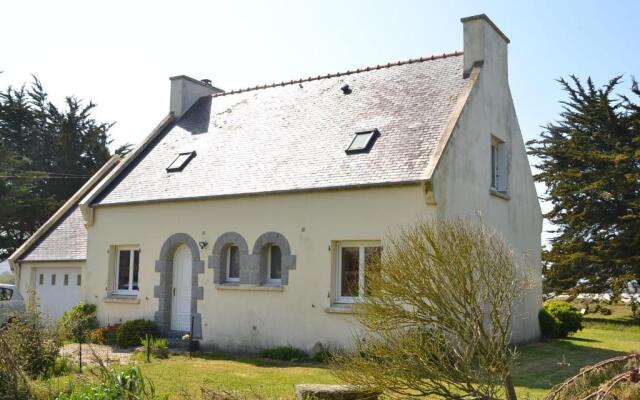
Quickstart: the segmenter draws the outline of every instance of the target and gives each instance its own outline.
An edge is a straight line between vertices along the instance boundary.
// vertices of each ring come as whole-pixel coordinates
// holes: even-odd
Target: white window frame
[[[270,284],[280,285],[282,283],[282,279],[272,279],[271,276],[271,266],[272,252],[272,248],[277,245],[268,245],[267,252],[267,282]],[[280,264],[281,272],[281,278],[282,276],[282,249],[280,249],[281,253],[281,266]]]
[[[139,290],[133,290],[133,278],[134,267],[135,251],[138,251],[141,255],[140,247],[136,246],[118,246],[114,249],[116,250],[115,259],[115,266],[113,288],[113,294],[121,295],[125,295],[134,296],[139,294]],[[119,289],[118,287],[120,268],[119,264],[120,260],[120,251],[130,251],[129,279],[128,285],[129,289]],[[140,273],[140,265],[139,263],[138,276]],[[138,286],[139,284],[139,276],[138,277]]]
[[[365,284],[365,248],[370,247],[378,247],[382,248],[381,241],[371,240],[366,241],[343,241],[337,242],[336,250],[335,287],[336,293],[335,298],[335,302],[338,303],[348,304],[357,302],[362,300],[364,296]],[[345,247],[359,247],[358,284],[358,297],[343,296],[341,295],[342,291],[342,249]]]
[[[508,187],[507,188],[508,176],[507,155],[505,142],[492,135],[491,141],[490,164],[491,172],[490,189],[496,192],[503,193],[507,193]]]
[[[240,251],[239,250],[238,246],[230,245],[227,247],[226,264],[226,270],[225,281],[228,282],[232,283],[236,283],[240,282],[240,277],[235,278],[231,278],[230,276],[231,258],[231,248],[234,247],[238,248],[238,252]]]

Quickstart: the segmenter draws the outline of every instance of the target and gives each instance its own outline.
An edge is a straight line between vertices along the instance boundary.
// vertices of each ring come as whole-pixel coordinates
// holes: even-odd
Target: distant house
[[[69,202],[10,258],[22,292],[35,287],[41,308],[54,318],[80,300],[97,304],[99,320],[105,325],[135,318],[154,319],[166,333],[180,334],[192,328],[204,345],[216,345],[226,349],[251,350],[283,343],[308,349],[316,343],[348,344],[355,328],[350,307],[363,294],[365,262],[380,252],[387,233],[421,218],[461,216],[492,225],[508,239],[521,259],[526,255],[537,284],[533,290],[522,293],[513,327],[513,341],[528,341],[539,337],[537,313],[541,305],[540,268],[541,214],[508,83],[507,64],[507,38],[484,14],[463,19],[465,51],[427,57],[228,92],[186,76],[171,77],[170,113],[137,148],[124,158],[113,157]]]

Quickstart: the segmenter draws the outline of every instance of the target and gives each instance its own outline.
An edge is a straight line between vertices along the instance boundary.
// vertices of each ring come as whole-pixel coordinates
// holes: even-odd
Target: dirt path
[[[130,361],[133,351],[128,349],[122,349],[115,347],[105,345],[87,344],[82,344],[82,353],[83,363],[92,364],[96,363],[95,355],[101,359],[106,363],[113,363],[126,364]],[[60,355],[69,357],[74,361],[78,361],[79,345],[74,343],[63,345],[60,351]]]

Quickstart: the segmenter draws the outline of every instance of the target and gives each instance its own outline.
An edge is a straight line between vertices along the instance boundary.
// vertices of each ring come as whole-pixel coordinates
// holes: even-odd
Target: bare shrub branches
[[[485,227],[459,220],[445,221],[438,220],[420,222],[389,238],[380,259],[366,267],[367,297],[354,306],[356,318],[363,328],[361,337],[357,338],[355,351],[336,354],[332,363],[337,376],[347,382],[366,390],[383,392],[390,397],[422,396],[429,395],[452,399],[484,398],[491,399],[504,397],[516,399],[509,373],[518,355],[510,347],[510,326],[516,301],[530,285],[530,279],[516,268],[512,250],[496,233]]]

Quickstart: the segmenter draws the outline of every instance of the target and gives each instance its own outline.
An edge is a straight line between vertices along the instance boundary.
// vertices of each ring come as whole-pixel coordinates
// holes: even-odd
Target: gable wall
[[[510,243],[516,251],[522,265],[528,265],[535,285],[523,298],[514,322],[513,341],[518,342],[535,340],[539,335],[537,314],[542,302],[541,284],[540,237],[542,222],[541,212],[508,84],[506,72],[501,68],[485,63],[441,158],[433,176],[434,193],[437,204],[438,215],[442,217],[463,216],[473,221],[482,221],[498,230]],[[491,135],[498,137],[506,143],[509,163],[508,190],[510,201],[490,194],[491,160],[490,155]],[[526,254],[526,262],[521,261]]]
[[[348,314],[328,313],[325,309],[331,305],[330,293],[333,289],[332,271],[334,259],[332,240],[382,240],[386,233],[398,226],[414,222],[418,218],[435,215],[435,209],[426,205],[420,184],[370,189],[310,192],[137,205],[96,207],[95,225],[89,227],[89,239],[85,294],[86,301],[98,304],[98,317],[103,324],[135,318],[153,319],[160,303],[154,296],[154,286],[160,285],[160,274],[155,271],[155,263],[167,238],[177,233],[186,233],[198,242],[207,240],[209,246],[198,253],[205,264],[204,273],[198,275],[197,285],[203,288],[203,298],[197,301],[197,311],[202,317],[203,344],[230,350],[250,351],[263,347],[288,344],[308,350],[317,342],[345,345],[351,343],[354,326]],[[288,283],[282,291],[223,290],[215,287],[213,270],[208,267],[208,260],[217,238],[230,230],[244,236],[250,253],[258,237],[272,230],[285,236],[295,257],[295,269],[289,270]],[[105,302],[111,268],[109,245],[134,244],[141,247],[141,262],[139,303],[129,304]]]

